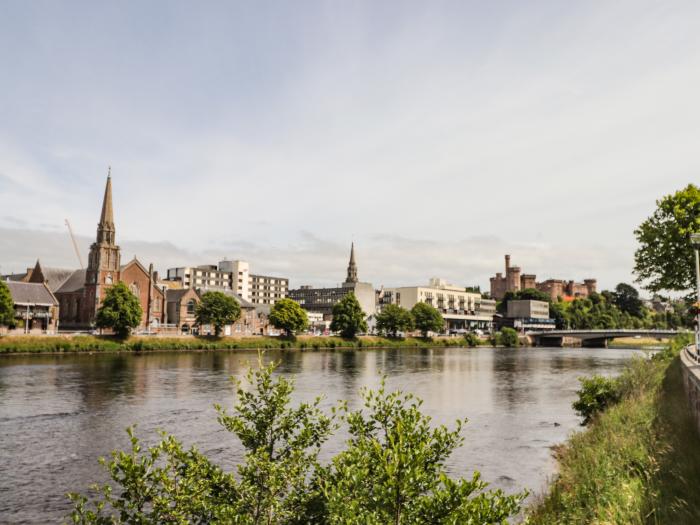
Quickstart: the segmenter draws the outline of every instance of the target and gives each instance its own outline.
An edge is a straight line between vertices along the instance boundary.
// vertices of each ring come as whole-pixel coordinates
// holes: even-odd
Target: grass
[[[661,348],[668,344],[668,340],[663,340],[651,337],[641,337],[637,338],[633,337],[623,337],[621,338],[616,338],[610,341],[608,346],[612,348],[638,348],[642,347]]]
[[[530,509],[528,524],[700,524],[700,441],[684,390],[678,353],[683,341],[673,341],[667,350],[653,360],[634,359],[622,374],[622,400],[598,416],[586,431],[575,434],[558,450],[559,474],[546,494]]]
[[[414,348],[442,346],[467,346],[464,338],[437,338],[433,339],[411,338],[394,339],[371,336],[363,336],[353,339],[345,339],[338,337],[322,337],[300,336],[294,339],[275,337],[254,337],[242,338],[224,337],[220,338],[200,337],[132,337],[124,341],[108,336],[97,336],[80,335],[76,336],[10,336],[0,337],[0,354],[21,353],[65,353],[176,350],[221,350],[244,349],[296,349],[303,350],[378,348],[396,348],[407,347]]]

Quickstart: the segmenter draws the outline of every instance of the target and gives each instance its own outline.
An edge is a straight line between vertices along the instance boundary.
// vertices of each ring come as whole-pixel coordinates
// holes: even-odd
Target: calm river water
[[[232,405],[233,391],[229,377],[244,375],[247,364],[256,361],[256,353],[236,351],[62,356],[0,356],[0,523],[59,523],[70,509],[64,492],[85,490],[90,483],[106,481],[106,475],[96,460],[113,449],[129,447],[124,428],[137,423],[137,434],[147,442],[153,442],[157,428],[173,433],[187,444],[195,444],[225,467],[232,468],[242,453],[236,439],[218,426],[212,404]],[[476,469],[493,485],[512,492],[526,487],[539,493],[557,467],[549,447],[565,440],[568,434],[578,428],[578,419],[571,408],[580,376],[594,373],[617,374],[627,358],[639,352],[632,350],[596,349],[451,349],[330,352],[267,352],[265,359],[280,360],[279,373],[296,378],[296,398],[303,401],[322,394],[328,407],[345,398],[357,407],[360,387],[377,387],[382,373],[387,375],[388,387],[412,392],[425,400],[424,408],[436,422],[450,424],[457,418],[469,417],[464,433],[465,445],[453,454],[448,465],[453,474],[467,476]],[[323,449],[326,458],[343,446],[342,431]]]

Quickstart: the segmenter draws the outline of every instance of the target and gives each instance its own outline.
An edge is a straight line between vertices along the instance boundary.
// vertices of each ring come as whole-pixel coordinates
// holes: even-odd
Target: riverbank
[[[679,354],[684,342],[677,338],[655,358],[647,360],[637,359],[628,365],[619,380],[621,400],[594,419],[587,430],[573,435],[566,444],[558,449],[559,474],[545,495],[530,510],[530,524],[597,523],[636,524],[700,523],[700,441],[683,387]]]
[[[302,350],[384,348],[423,348],[439,346],[468,346],[464,338],[448,337],[427,339],[419,338],[392,339],[374,336],[363,336],[353,339],[346,339],[330,336],[326,337],[300,336],[294,339],[275,337],[221,338],[197,337],[132,337],[124,341],[108,336],[75,335],[71,336],[8,336],[0,338],[0,354],[39,353],[131,352],[173,350],[222,350],[245,349],[295,349]]]

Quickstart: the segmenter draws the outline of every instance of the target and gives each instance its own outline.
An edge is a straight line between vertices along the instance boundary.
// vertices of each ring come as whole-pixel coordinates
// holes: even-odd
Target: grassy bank
[[[651,360],[637,359],[630,363],[619,380],[621,400],[596,417],[586,431],[574,435],[558,452],[559,474],[548,492],[530,511],[529,524],[583,524],[594,523],[641,524],[700,523],[700,439],[696,431],[683,387],[678,354],[683,342],[677,340],[671,343],[666,351]]]
[[[668,344],[668,340],[661,340],[650,337],[641,337],[637,338],[633,337],[624,337],[622,338],[615,338],[609,342],[608,347],[613,348],[663,348]]]
[[[96,336],[81,335],[77,336],[13,336],[0,338],[0,354],[19,353],[65,353],[176,350],[220,350],[243,349],[297,349],[301,350],[379,348],[413,348],[443,346],[466,346],[464,338],[440,338],[428,339],[416,338],[394,339],[370,336],[364,336],[349,340],[338,337],[321,337],[301,336],[293,340],[275,337],[228,338],[188,337],[169,338],[165,337],[132,337],[125,341],[106,336]]]

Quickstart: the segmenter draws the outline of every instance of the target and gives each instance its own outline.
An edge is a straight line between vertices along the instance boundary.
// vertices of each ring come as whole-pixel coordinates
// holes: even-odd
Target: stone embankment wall
[[[700,361],[692,349],[694,345],[690,345],[681,352],[681,360],[684,385],[692,412],[695,418],[699,433],[700,431]]]

